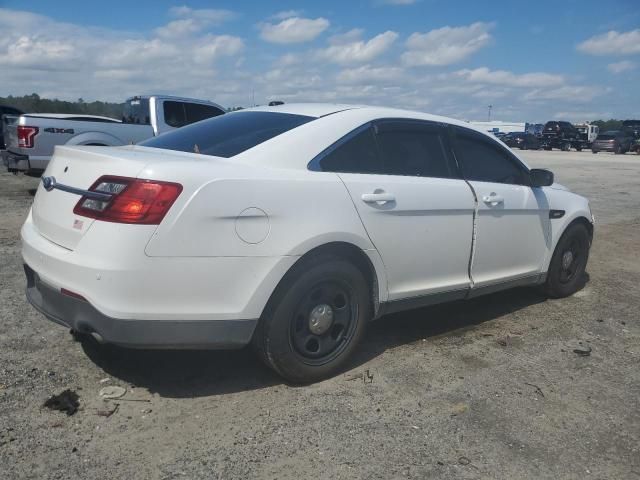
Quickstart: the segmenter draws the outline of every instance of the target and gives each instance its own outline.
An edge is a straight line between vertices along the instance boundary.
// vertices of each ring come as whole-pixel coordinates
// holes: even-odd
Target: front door
[[[529,187],[529,170],[505,148],[483,134],[457,127],[454,131],[454,146],[456,157],[461,165],[464,176],[474,190],[478,204],[476,223],[476,238],[471,269],[471,277],[475,288],[523,278],[534,278],[540,273],[550,249],[550,232],[549,205],[542,189]]]

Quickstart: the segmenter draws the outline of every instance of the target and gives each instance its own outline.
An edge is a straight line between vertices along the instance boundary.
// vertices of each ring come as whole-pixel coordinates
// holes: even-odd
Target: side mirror
[[[530,172],[531,187],[538,187],[551,186],[554,182],[554,175],[551,171],[544,169],[531,169]]]

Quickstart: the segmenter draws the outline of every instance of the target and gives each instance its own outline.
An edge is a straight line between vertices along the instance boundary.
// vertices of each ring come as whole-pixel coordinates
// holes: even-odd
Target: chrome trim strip
[[[88,198],[101,201],[109,201],[113,196],[113,194],[101,192],[85,190],[62,184],[58,183],[54,176],[46,176],[41,179],[45,191],[49,191],[56,189]]]

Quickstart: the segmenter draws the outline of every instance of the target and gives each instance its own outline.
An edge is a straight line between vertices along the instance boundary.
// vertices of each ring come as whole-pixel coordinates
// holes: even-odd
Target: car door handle
[[[488,203],[492,205],[496,205],[504,203],[504,198],[501,196],[494,193],[490,194],[492,195],[487,195],[483,196],[483,202]]]
[[[361,199],[366,203],[378,203],[378,202],[382,203],[391,202],[395,201],[395,196],[392,194],[384,192],[378,193],[368,193],[362,194]]]

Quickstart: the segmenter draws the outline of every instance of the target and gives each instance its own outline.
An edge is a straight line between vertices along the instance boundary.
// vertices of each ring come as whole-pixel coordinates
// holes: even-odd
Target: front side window
[[[279,135],[311,121],[315,117],[282,113],[266,112],[241,111],[234,113],[216,116],[158,136],[142,142],[138,145],[150,147],[203,154],[208,155],[229,158],[252,148]]]
[[[460,128],[454,128],[454,139],[456,157],[461,164],[464,176],[467,180],[497,183],[529,185],[528,176],[525,168],[514,159],[509,152],[491,140],[478,133]]]

